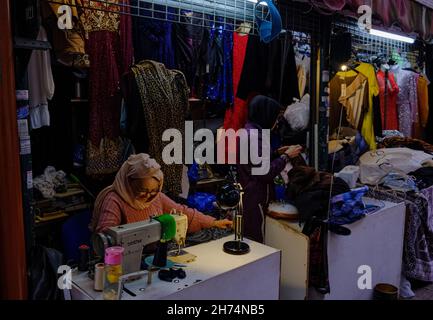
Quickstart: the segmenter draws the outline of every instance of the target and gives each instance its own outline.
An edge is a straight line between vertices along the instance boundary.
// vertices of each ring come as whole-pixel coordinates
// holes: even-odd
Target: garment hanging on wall
[[[233,62],[233,33],[224,30],[224,26],[220,24],[216,24],[210,31],[210,39],[208,53],[207,83],[206,98],[212,101],[219,102],[223,104],[228,105],[233,103],[233,81],[232,74],[233,70],[232,66]]]
[[[31,131],[32,157],[32,165],[34,177],[42,174],[44,170],[47,166],[53,166],[58,169],[67,172],[71,171],[73,163],[73,154],[74,138],[77,138],[74,134],[74,123],[87,133],[88,128],[87,119],[88,114],[87,109],[75,108],[70,100],[75,97],[74,86],[76,78],[69,67],[58,65],[53,67],[53,78],[56,85],[55,93],[49,104],[49,108],[51,124],[50,126]],[[79,117],[80,112],[83,116]]]
[[[193,57],[193,63],[194,71],[193,76],[192,90],[191,94],[193,97],[201,99],[201,98],[205,97],[206,88],[205,87],[205,81],[207,72],[208,60],[208,54],[210,37],[210,33],[209,28],[205,28],[192,25],[190,26],[194,52]],[[202,20],[201,15],[197,13],[193,13],[192,22],[198,23]],[[203,23],[207,24],[207,20]]]
[[[428,120],[429,114],[429,101],[428,90],[429,82],[425,76],[420,76],[418,80],[417,89],[418,103],[419,117],[418,121],[414,125],[414,138],[420,139],[424,139],[424,132],[426,128]]]
[[[30,120],[31,128],[36,129],[50,125],[50,116],[48,106],[48,102],[53,96],[55,87],[51,67],[50,50],[33,50],[28,66],[28,80],[29,96]],[[38,41],[47,41],[47,35],[45,30],[41,25],[37,39]]]
[[[144,110],[142,103],[139,89],[133,72],[129,71],[122,76],[121,85],[122,94],[125,100],[125,104],[126,122],[124,131],[127,138],[131,140],[137,154],[142,153],[149,153],[149,138],[146,125]]]
[[[175,61],[176,69],[181,71],[185,75],[188,85],[191,86],[193,81],[194,71],[194,47],[192,31],[192,26],[190,25],[192,17],[191,18],[192,13],[181,11],[181,16],[180,18],[182,23],[173,23],[173,33],[172,38],[174,43],[175,57]]]
[[[374,124],[374,97],[379,95],[379,88],[376,76],[376,73],[373,66],[367,63],[359,63],[359,65],[354,69],[358,72],[351,70],[345,73],[346,76],[355,77],[359,71],[363,75],[367,78],[368,84],[368,97],[369,103],[367,108],[364,113],[361,131],[362,135],[368,144],[371,150],[375,150],[376,148]]]
[[[398,108],[399,122],[399,131],[403,133],[407,137],[413,137],[413,125],[419,120],[418,104],[417,85],[419,76],[420,75],[412,71],[404,70],[399,67],[393,68],[393,70],[399,90],[397,101]]]
[[[380,108],[381,112],[382,126],[383,130],[399,130],[399,124],[397,108],[397,97],[400,90],[395,79],[394,75],[391,71],[386,75],[385,71],[380,70],[377,75],[378,82],[380,91]],[[385,88],[386,78],[388,82],[388,87],[386,90],[386,106],[385,103]]]
[[[233,78],[234,100],[234,104],[232,108],[227,108],[224,123],[224,128],[237,130],[244,127],[247,121],[247,114],[248,114],[246,101],[236,96],[241,75],[245,59],[248,40],[249,36],[246,34],[240,34],[236,32],[233,35]]]
[[[146,11],[145,9],[143,16],[132,18],[134,51],[135,61],[138,62],[147,59],[163,63],[169,69],[175,68],[175,51],[173,45],[172,33],[173,27],[173,23],[165,20],[167,19],[165,12],[166,8],[165,6],[155,5],[153,9],[151,9],[151,4],[140,3],[140,6],[150,6]],[[156,19],[152,19],[151,12],[147,10],[158,10],[162,13],[154,12],[154,16]],[[137,1],[131,0],[132,5]],[[171,9],[170,13],[175,9]],[[158,18],[163,20],[155,20]],[[150,16],[148,18],[144,16]]]
[[[361,131],[362,135],[368,144],[371,150],[376,150],[376,143],[374,125],[374,97],[379,96],[379,88],[374,67],[371,65],[366,63],[362,63],[355,69],[360,72],[367,77],[369,92],[369,104],[368,109],[365,114]]]
[[[52,35],[52,42],[55,53],[56,60],[61,63],[68,66],[83,67],[89,67],[89,61],[85,54],[85,37],[81,19],[80,20],[83,10],[83,2],[80,0],[56,0],[56,3],[43,2],[42,10],[44,18],[44,23],[50,26],[50,31]],[[58,10],[61,5],[66,5],[70,6],[72,15],[72,29],[60,29],[58,26]]]
[[[426,44],[426,75],[428,79],[433,79],[433,44]],[[430,111],[428,117],[427,124],[425,132],[425,138],[427,142],[432,143],[433,143],[433,111]],[[429,110],[433,110],[433,86],[431,83],[428,87],[429,105]]]
[[[118,0],[109,5],[108,10],[105,3],[90,1],[90,9],[84,9],[84,26],[88,36],[86,43],[86,50],[89,54],[90,66],[89,83],[90,87],[89,102],[90,106],[89,131],[86,172],[91,175],[115,173],[123,162],[123,143],[120,137],[120,110],[121,106],[120,83],[120,77],[132,63],[133,57],[131,33],[131,19],[129,15],[113,13],[119,10],[118,3],[129,4],[129,0]],[[102,8],[113,12],[91,9],[93,8]]]
[[[361,130],[365,113],[368,109],[369,105],[369,91],[367,78],[361,73],[351,77],[344,72],[338,72],[330,82],[330,113],[329,124],[330,132],[334,132],[340,125],[340,117],[342,111],[341,126],[350,126],[356,129]]]
[[[170,165],[166,165],[162,159],[163,147],[162,136],[167,127],[168,123],[171,128],[179,130],[184,137],[184,116],[188,110],[188,101],[189,91],[185,77],[180,71],[167,69],[163,64],[152,61],[146,60],[133,66],[132,68],[139,91],[143,110],[144,110],[145,120],[149,142],[149,153],[161,166],[164,176],[164,185],[165,189],[178,196],[182,191],[181,185],[183,166],[174,164]]]
[[[295,58],[291,35],[287,34],[282,38],[276,39],[268,44],[261,43],[259,37],[251,36],[248,40],[247,51],[241,77],[238,88],[237,96],[245,101],[252,94],[260,94],[268,96],[278,101],[285,107],[293,102],[293,98],[300,99]]]

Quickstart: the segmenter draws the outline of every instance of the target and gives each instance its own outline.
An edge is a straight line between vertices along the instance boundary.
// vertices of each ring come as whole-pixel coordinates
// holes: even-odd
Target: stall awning
[[[298,0],[296,1],[312,3],[319,8],[331,11],[345,11],[350,14],[356,15],[358,7],[362,5],[371,5],[374,17],[380,20],[385,27],[398,26],[406,33],[417,33],[424,39],[429,40],[433,38],[433,0],[319,0]]]

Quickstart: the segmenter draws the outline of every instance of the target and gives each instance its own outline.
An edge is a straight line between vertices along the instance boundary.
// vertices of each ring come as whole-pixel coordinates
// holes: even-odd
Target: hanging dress
[[[86,173],[90,175],[99,175],[115,173],[123,162],[123,143],[120,137],[120,114],[121,108],[120,77],[129,67],[132,63],[133,58],[130,15],[120,14],[120,10],[128,10],[118,4],[128,4],[129,0],[117,0],[107,3],[92,1],[85,1],[85,9],[82,17],[85,30],[87,35],[86,40],[86,51],[89,55],[90,64],[89,81],[89,102],[90,106],[88,147],[87,154]]]
[[[380,104],[382,123],[382,130],[399,130],[399,125],[397,109],[397,97],[399,92],[399,88],[397,84],[393,73],[391,72],[388,73],[388,88],[385,90],[386,75],[384,71],[380,70],[377,75],[377,78],[379,86]]]

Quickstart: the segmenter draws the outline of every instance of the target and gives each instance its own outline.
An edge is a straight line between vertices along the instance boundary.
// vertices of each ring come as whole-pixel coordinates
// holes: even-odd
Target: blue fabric
[[[233,79],[232,75],[233,53],[233,33],[224,30],[224,25],[220,24],[215,24],[210,31],[210,38],[208,52],[208,73],[206,96],[209,100],[223,104],[232,104],[234,99],[233,94]]]
[[[147,59],[162,63],[169,69],[173,69],[176,67],[175,60],[175,51],[173,45],[172,37],[173,25],[171,21],[176,21],[173,14],[165,15],[166,6],[155,5],[153,10],[158,10],[162,13],[155,13],[154,15],[156,19],[151,18],[151,4],[139,3],[142,8],[141,17],[132,17],[133,25],[133,36],[135,61],[139,62]],[[171,8],[167,8],[169,13],[174,13],[175,9]],[[143,18],[147,16],[150,18]],[[164,19],[162,20],[155,20],[157,19]],[[169,21],[163,21],[167,19]]]
[[[188,170],[188,177],[190,182],[195,183],[199,180],[199,166],[195,161]]]
[[[262,42],[269,43],[274,39],[278,37],[281,32],[282,28],[282,22],[280,14],[278,10],[274,4],[272,0],[261,0],[256,3],[255,10],[256,19],[259,31],[260,38]],[[258,8],[262,2],[268,4],[268,13],[266,17],[265,16],[263,21],[260,16],[258,16]],[[266,19],[270,16],[270,20]]]
[[[410,176],[395,172],[389,172],[384,178],[384,182],[383,184],[384,186],[396,191],[407,192],[419,192],[419,190],[414,179]]]
[[[371,209],[366,208],[363,201],[363,196],[369,191],[368,187],[362,187],[340,195],[335,196],[331,200],[331,214],[329,219],[329,223],[335,225],[346,225],[351,224],[365,217],[366,213]]]
[[[29,106],[27,105],[28,106],[19,107],[17,110],[17,119],[26,119],[29,115]]]
[[[63,224],[62,229],[62,238],[64,253],[65,260],[78,263],[80,257],[79,246],[84,244],[91,247],[91,233],[88,227],[90,223],[92,215],[90,210],[87,210],[80,213],[76,214],[71,217]]]
[[[188,204],[189,207],[194,208],[202,212],[210,212],[214,210],[214,206],[213,203],[216,202],[216,196],[211,194],[198,192],[189,196],[188,196],[187,200]]]
[[[282,201],[286,200],[286,187],[283,185],[275,185],[274,190],[275,188],[275,200],[278,201]]]

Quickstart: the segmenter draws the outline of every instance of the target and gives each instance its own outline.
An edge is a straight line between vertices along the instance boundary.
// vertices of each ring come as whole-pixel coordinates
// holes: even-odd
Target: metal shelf
[[[37,50],[49,50],[52,48],[50,43],[47,41],[43,41],[30,39],[19,37],[15,37],[14,40],[14,48],[16,49]]]

